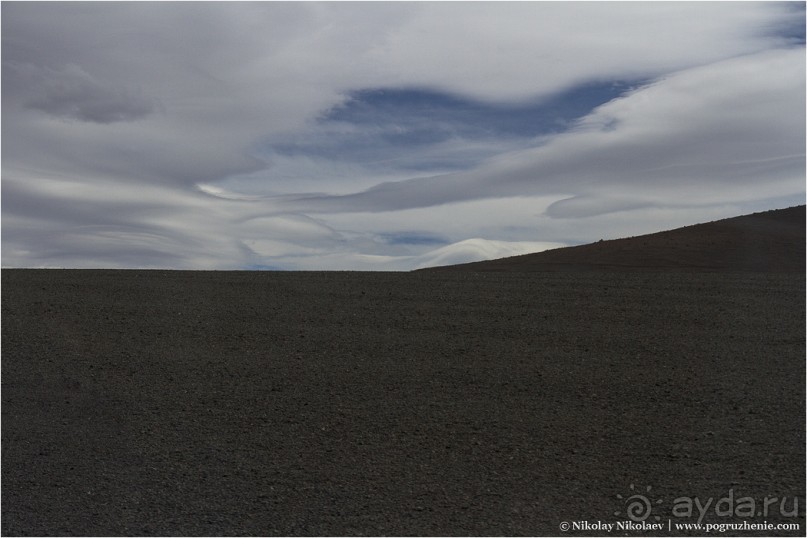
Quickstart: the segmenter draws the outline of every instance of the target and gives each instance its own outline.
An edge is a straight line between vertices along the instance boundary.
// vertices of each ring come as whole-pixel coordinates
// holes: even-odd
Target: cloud
[[[324,251],[313,249],[295,249],[289,245],[268,245],[273,252],[278,252],[278,248],[282,249],[285,263],[297,270],[321,270],[325,268],[336,270],[408,271],[422,268],[471,262],[524,254],[565,246],[559,243],[523,241],[519,242],[497,241],[478,238],[471,238],[415,255],[360,254],[350,250],[338,251],[330,250]]]
[[[472,238],[439,248],[411,259],[413,269],[446,265],[450,265],[520,255],[565,246],[561,243],[539,242],[516,242],[494,241],[477,238]]]
[[[124,121],[133,121],[149,115],[158,109],[157,103],[143,94],[137,89],[105,83],[94,78],[75,64],[67,64],[57,69],[36,66],[28,64],[20,65],[11,65],[7,69],[12,72],[16,84],[24,84],[29,89],[23,105],[27,108],[37,110],[60,118],[99,123],[110,123]]]
[[[719,3],[692,3],[685,7],[668,2],[616,3],[554,3],[477,3],[470,4],[438,3],[417,6],[385,44],[384,67],[402,83],[433,86],[483,99],[521,100],[539,95],[549,95],[585,81],[606,80],[628,80],[667,73],[769,48],[789,45],[793,40],[773,31],[787,21],[791,21],[795,6],[750,3],[731,6]]]
[[[626,214],[634,230],[666,226],[803,197],[804,93],[803,6],[785,3],[718,2],[714,3],[294,3],[272,2],[228,3],[33,3],[2,3],[2,202],[3,265],[12,266],[231,268],[245,267],[318,268],[410,267],[441,249],[495,255],[518,243],[570,243],[626,230]]]
[[[220,203],[212,203],[202,194],[187,193],[171,187],[96,181],[90,184],[80,177],[39,178],[34,182],[30,178],[3,174],[2,226],[3,262],[4,266],[147,268],[239,268],[249,250],[220,229],[244,213]]]
[[[653,205],[741,202],[764,196],[783,196],[803,192],[804,148],[805,49],[797,48],[761,52],[674,73],[597,108],[570,130],[543,141],[538,147],[502,154],[469,171],[403,181],[381,183],[359,193],[336,196],[301,196],[297,202],[299,210],[327,212],[385,211],[445,204],[464,200],[521,195],[554,195],[564,198],[548,208],[550,216],[585,216]]]
[[[446,239],[435,234],[426,232],[407,231],[394,232],[379,234],[380,238],[390,245],[445,245]]]

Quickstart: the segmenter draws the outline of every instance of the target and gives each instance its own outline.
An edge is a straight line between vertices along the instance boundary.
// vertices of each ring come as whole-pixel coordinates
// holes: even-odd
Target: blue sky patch
[[[395,129],[388,135],[390,140],[397,142],[430,143],[449,134],[471,135],[469,137],[492,135],[500,136],[533,137],[562,131],[573,121],[589,113],[592,109],[617,97],[631,88],[632,84],[621,82],[609,82],[582,85],[548,99],[516,104],[497,104],[478,101],[434,90],[420,89],[371,89],[354,92],[345,104],[330,111],[322,118],[324,122],[339,121],[363,125],[376,125],[402,127],[413,127],[412,132],[401,133]],[[433,129],[421,139],[418,128],[425,123],[432,125],[437,124],[439,129],[436,134]]]
[[[397,233],[383,233],[378,235],[389,245],[444,245],[451,242],[435,234],[424,232],[399,232]]]
[[[449,151],[430,154],[424,150],[453,141],[523,140],[528,141],[537,137],[563,132],[576,120],[588,114],[595,108],[616,98],[640,85],[636,82],[602,82],[581,85],[546,99],[517,103],[494,103],[479,101],[434,89],[400,88],[365,89],[352,92],[345,103],[326,112],[317,120],[320,131],[268,146],[267,152],[289,156],[308,156],[369,166],[379,162],[389,169],[391,161],[398,170],[458,170],[475,165],[489,155],[456,155]],[[415,158],[406,158],[407,153],[417,153]]]
[[[781,22],[782,23],[771,28],[769,34],[783,38],[792,46],[805,46],[805,32],[807,28],[805,24],[805,18],[807,15],[807,6],[802,2],[788,2],[787,5],[793,11],[794,16]]]

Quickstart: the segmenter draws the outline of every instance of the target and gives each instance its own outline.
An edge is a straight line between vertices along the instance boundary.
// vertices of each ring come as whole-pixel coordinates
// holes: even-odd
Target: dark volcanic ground
[[[803,535],[805,483],[805,279],[803,274],[722,273],[326,273],[4,270],[2,274],[2,531],[4,535],[359,535],[561,535],[560,522],[626,522],[627,496],[643,492],[654,504],[648,522],[679,523],[698,519],[670,516],[676,498],[753,497],[760,512],[764,496],[786,498],[786,513],[798,496],[798,517],[782,516],[779,501],[748,522],[799,523],[802,531],[728,532],[723,535]],[[702,522],[741,522],[742,517],[716,515],[712,505]]]

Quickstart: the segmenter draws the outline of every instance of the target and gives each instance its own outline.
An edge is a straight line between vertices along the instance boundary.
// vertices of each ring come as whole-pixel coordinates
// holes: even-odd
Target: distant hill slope
[[[757,213],[645,235],[557,249],[500,259],[449,266],[429,268],[425,270],[514,271],[674,270],[790,272],[805,272],[805,205]]]

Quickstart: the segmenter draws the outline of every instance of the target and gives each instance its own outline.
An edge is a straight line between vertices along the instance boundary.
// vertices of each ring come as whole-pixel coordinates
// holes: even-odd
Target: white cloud
[[[626,209],[647,232],[678,217],[710,214],[697,205],[712,204],[711,214],[803,194],[804,142],[804,47],[789,49],[781,27],[803,23],[800,7],[783,3],[544,3],[99,3],[6,3],[2,4],[3,74],[3,265],[21,266],[235,268],[250,265],[331,268],[407,267],[440,256],[496,255],[534,243],[579,241],[604,229],[623,229],[610,211]],[[522,99],[543,98],[589,80],[650,79],[656,83],[599,108],[567,133],[525,144],[525,140],[449,140],[404,156],[382,154],[375,166],[359,166],[303,156],[258,158],[268,143],[321,134],[317,118],[344,101],[348,92],[368,88],[426,86],[504,105]],[[399,170],[385,171],[383,158],[414,162],[447,156],[468,163],[464,171],[433,177],[403,177]],[[430,245],[388,245],[381,236],[406,230],[440,235],[456,245],[435,255]]]
[[[419,256],[413,260],[413,268],[420,268],[455,264],[520,255],[565,246],[561,243],[539,242],[516,242],[494,241],[477,238],[472,238],[440,248]]]
[[[265,248],[265,255],[282,257],[284,263],[297,270],[362,270],[385,271],[408,271],[421,268],[464,263],[524,254],[565,246],[559,243],[526,241],[520,242],[497,241],[478,238],[472,238],[414,255],[362,254],[350,251],[336,252],[332,249],[324,250],[305,248],[280,242],[260,242],[256,246]]]
[[[385,46],[382,64],[396,83],[433,85],[485,99],[516,99],[549,94],[584,81],[654,76],[780,45],[785,41],[764,31],[777,24],[792,6],[744,3],[697,2],[684,5],[670,2],[587,2],[459,3],[419,3],[399,29],[391,34]]]
[[[501,155],[470,171],[404,181],[382,183],[354,195],[306,197],[298,202],[298,210],[327,212],[386,211],[483,198],[523,195],[557,196],[564,198],[547,209],[554,216],[581,216],[645,206],[679,204],[716,204],[791,195],[803,192],[805,93],[805,56],[803,48],[768,51],[681,71],[600,107],[569,131],[544,141],[537,147]]]

